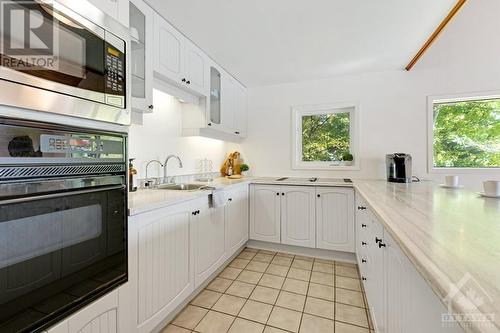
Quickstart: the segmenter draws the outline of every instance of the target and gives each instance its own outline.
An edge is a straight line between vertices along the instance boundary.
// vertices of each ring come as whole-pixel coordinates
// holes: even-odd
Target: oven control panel
[[[97,156],[99,154],[111,154],[118,155],[123,154],[123,141],[108,140],[100,138],[99,136],[84,138],[86,137],[67,136],[63,136],[42,134],[40,137],[40,151],[43,153],[68,154],[81,154]]]

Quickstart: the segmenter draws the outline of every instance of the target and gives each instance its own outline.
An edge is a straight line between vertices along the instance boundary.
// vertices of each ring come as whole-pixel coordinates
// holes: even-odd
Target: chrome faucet
[[[168,165],[168,161],[172,158],[173,158],[177,159],[179,163],[179,167],[182,168],[183,168],[183,164],[179,156],[171,154],[172,155],[168,155],[165,161],[163,166],[164,168],[164,182],[168,183],[167,172]]]
[[[162,168],[163,167],[165,166],[158,160],[150,160],[146,165],[146,170],[145,181],[145,185],[149,187],[150,182],[149,181],[148,173],[148,169],[150,165],[150,164],[154,162],[159,164]]]

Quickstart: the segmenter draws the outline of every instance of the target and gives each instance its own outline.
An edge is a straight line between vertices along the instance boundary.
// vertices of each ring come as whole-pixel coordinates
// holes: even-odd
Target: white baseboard
[[[246,246],[250,248],[260,249],[279,252],[289,253],[289,254],[306,256],[313,257],[321,259],[332,260],[351,263],[356,263],[356,257],[354,253],[327,250],[294,246],[267,242],[254,240],[249,240]]]

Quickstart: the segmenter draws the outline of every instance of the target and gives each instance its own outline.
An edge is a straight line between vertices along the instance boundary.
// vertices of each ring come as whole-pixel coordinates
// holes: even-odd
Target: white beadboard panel
[[[283,186],[281,193],[281,243],[289,245],[301,246],[305,246],[314,248],[316,243],[315,240],[315,188],[302,186]]]
[[[234,254],[248,239],[248,185],[245,184],[229,191],[227,194],[228,200],[231,199],[227,206],[225,208],[226,232],[226,254],[228,257]]]
[[[182,209],[165,216],[161,216],[140,228],[138,232],[138,324],[142,323],[150,318],[161,309],[167,306],[179,295],[190,286],[189,268],[190,240],[190,229],[189,225],[190,217],[189,211]]]
[[[86,307],[69,318],[67,326],[69,332],[76,333],[118,333],[118,291],[114,290]]]
[[[353,209],[354,203],[354,190],[345,188],[317,188],[316,192],[318,196],[316,202],[316,210],[317,248],[350,252],[355,252],[355,238],[354,213]]]
[[[255,185],[251,185],[250,192],[250,239],[271,242],[280,243],[280,186]]]

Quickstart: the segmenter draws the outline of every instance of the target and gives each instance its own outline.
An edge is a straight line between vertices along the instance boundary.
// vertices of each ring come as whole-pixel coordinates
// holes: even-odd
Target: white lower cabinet
[[[357,226],[357,258],[376,333],[443,333],[464,333],[463,329],[457,324],[451,325],[443,325],[441,314],[447,314],[447,309],[434,293],[431,288],[402,251],[399,246],[359,196],[356,197],[357,206],[356,220]]]
[[[281,189],[281,243],[283,244],[315,248],[316,243],[315,223],[315,188],[303,186],[283,186]]]
[[[248,219],[248,186],[239,186],[233,189],[229,190],[227,194],[228,202],[225,208],[225,210],[226,245],[227,257],[231,257],[240,248],[245,244],[248,239],[249,232]]]
[[[259,185],[250,185],[250,239],[278,243],[281,241],[280,219],[281,213],[281,203],[280,192],[281,188],[279,186]]]
[[[316,247],[321,249],[334,250],[348,252],[355,252],[355,235],[354,212],[354,192],[352,188],[330,187],[318,187],[316,190]]]

